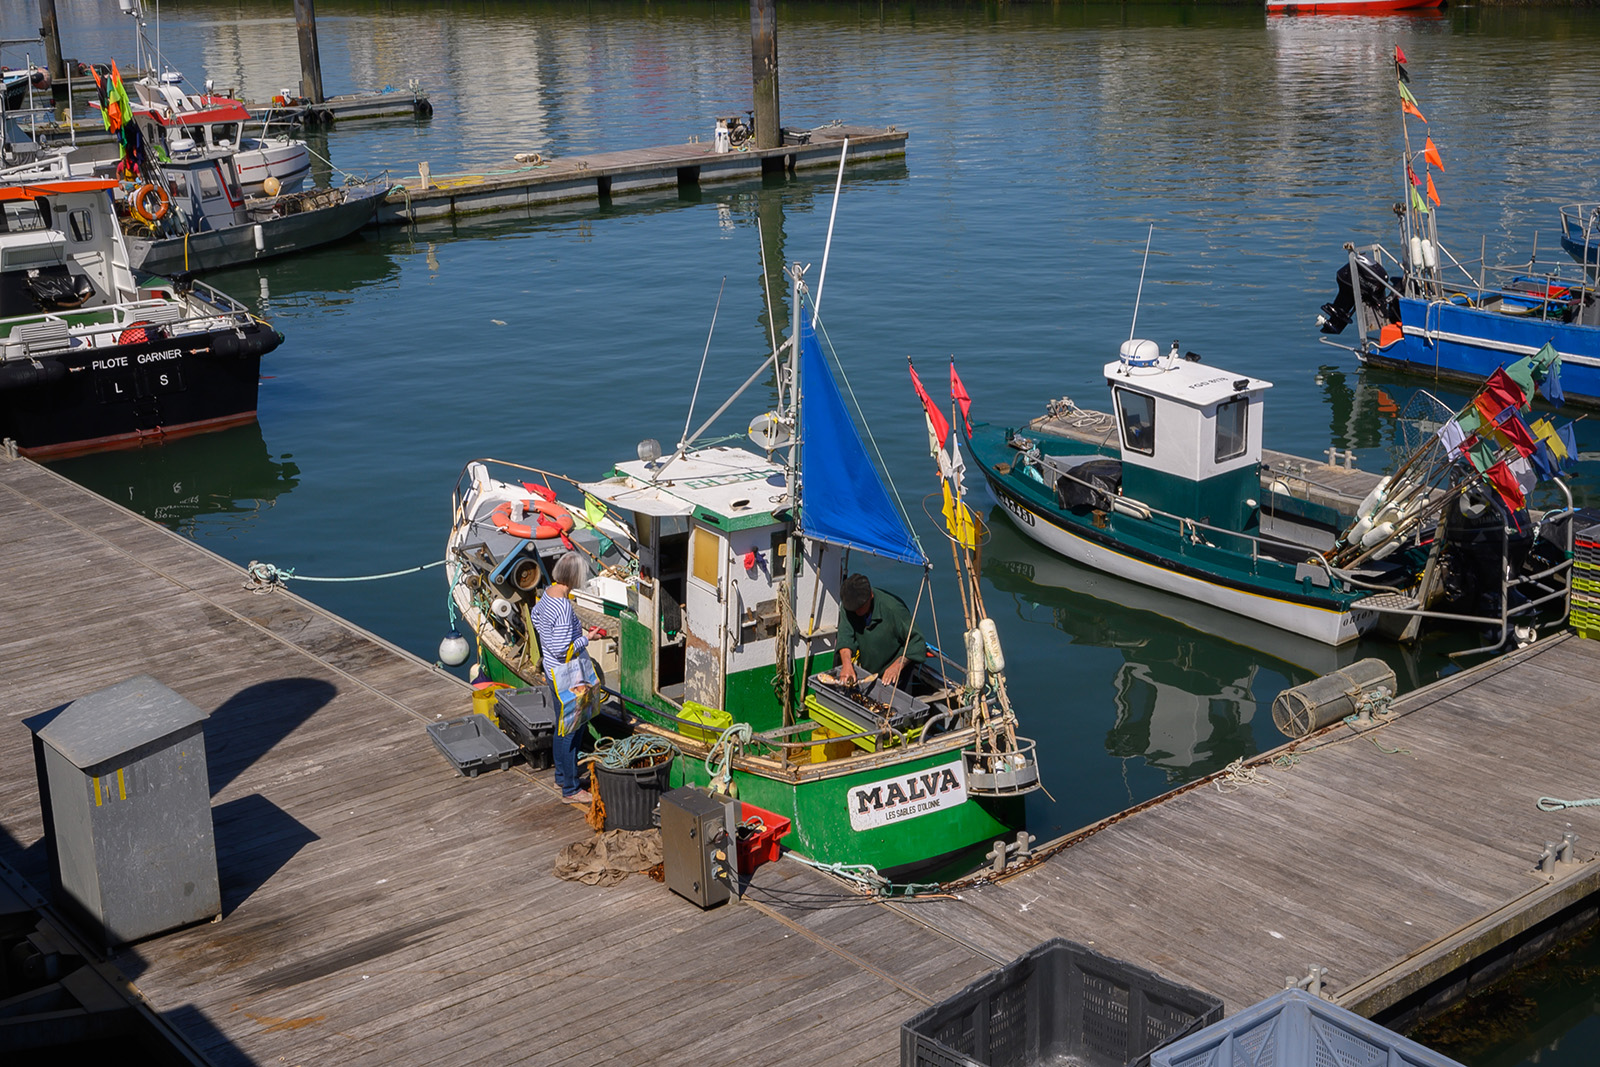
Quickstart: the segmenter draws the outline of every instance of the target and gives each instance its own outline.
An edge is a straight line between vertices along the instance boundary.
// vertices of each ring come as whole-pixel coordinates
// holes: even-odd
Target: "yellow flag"
[[[1548,418],[1541,418],[1531,425],[1531,429],[1536,436],[1545,442],[1557,460],[1565,459],[1567,455],[1567,450],[1558,433]]]
[[[971,551],[975,549],[981,526],[981,522],[964,502],[957,502],[953,496],[948,483],[943,486],[943,495],[944,499],[943,512],[948,532],[964,549]]]
[[[596,526],[606,516],[606,508],[604,504],[591,494],[585,493],[585,517],[590,526]]]

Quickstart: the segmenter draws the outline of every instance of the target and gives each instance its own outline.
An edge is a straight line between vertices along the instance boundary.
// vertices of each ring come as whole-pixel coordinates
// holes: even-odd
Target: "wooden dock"
[[[811,130],[806,142],[769,149],[739,148],[719,155],[708,141],[545,159],[537,153],[525,153],[526,162],[508,161],[507,169],[491,173],[448,175],[419,174],[400,179],[378,210],[375,225],[498,211],[572,200],[604,200],[629,192],[759,178],[764,172],[838,166],[843,140],[849,138],[848,163],[904,157],[909,131],[834,125]]]
[[[642,876],[605,890],[554,878],[559,849],[589,835],[578,811],[560,802],[546,770],[456,777],[425,735],[424,723],[468,710],[460,681],[289,593],[250,593],[237,566],[27,460],[0,463],[0,860],[36,887],[49,886],[26,717],[136,674],[150,673],[210,713],[206,735],[224,912],[220,921],[159,936],[117,952],[112,961],[196,1055],[216,1064],[649,1064],[717,1059],[746,1064],[894,1064],[899,1022],[1044,939],[1061,935],[1223,997],[1230,1013],[1323,966],[1331,994],[1367,1015],[1400,1016],[1451,996],[1593,917],[1600,864],[1574,861],[1545,878],[1532,870],[1544,843],[1574,830],[1583,861],[1600,841],[1600,807],[1541,813],[1535,798],[1600,795],[1592,689],[1600,679],[1600,644],[1559,636],[1401,699],[1397,719],[1366,738],[1341,725],[1259,760],[1256,782],[1205,780],[1066,838],[1028,868],[945,899],[872,904],[790,858],[764,867],[745,903],[703,912]]]

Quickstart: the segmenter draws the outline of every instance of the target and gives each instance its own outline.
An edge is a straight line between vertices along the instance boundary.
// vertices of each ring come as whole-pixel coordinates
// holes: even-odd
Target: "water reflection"
[[[139,514],[189,536],[222,534],[229,537],[256,523],[262,513],[299,484],[300,469],[288,454],[274,458],[268,450],[259,425],[252,424],[192,437],[181,438],[158,445],[73,457],[50,464],[54,470]]]
[[[1117,758],[1138,757],[1165,773],[1170,784],[1192,780],[1283,742],[1266,711],[1280,691],[1370,656],[1383,659],[1394,669],[1402,692],[1432,680],[1445,663],[1438,655],[1376,641],[1360,641],[1336,648],[1198,602],[1174,596],[1079,566],[1039,547],[1016,528],[1002,509],[992,508],[989,515],[991,539],[984,549],[983,575],[997,590],[1014,598],[1032,618],[1046,611],[1054,628],[1068,635],[1074,644],[1116,650],[1124,659],[1113,675],[1114,721],[1106,736],[1106,751]]]

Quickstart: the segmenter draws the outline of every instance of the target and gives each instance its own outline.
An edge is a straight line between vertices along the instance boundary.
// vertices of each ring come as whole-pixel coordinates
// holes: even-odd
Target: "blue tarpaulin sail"
[[[799,412],[800,452],[800,525],[806,536],[824,542],[864,550],[877,556],[925,566],[925,557],[892,501],[870,460],[826,362],[807,314],[800,314]]]

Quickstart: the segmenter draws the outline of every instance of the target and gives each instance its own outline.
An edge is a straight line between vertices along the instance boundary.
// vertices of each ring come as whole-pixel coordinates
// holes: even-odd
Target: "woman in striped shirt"
[[[573,660],[588,661],[587,640],[598,632],[597,628],[584,628],[569,598],[572,591],[584,587],[588,567],[582,556],[575,552],[568,552],[559,559],[551,570],[551,582],[531,612],[531,620],[538,637],[543,669],[561,704],[553,746],[554,775],[564,801],[585,805],[592,802],[591,792],[580,788],[577,766],[578,749],[583,727],[591,717],[597,690],[565,691],[556,682],[556,665]]]

